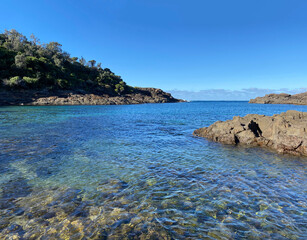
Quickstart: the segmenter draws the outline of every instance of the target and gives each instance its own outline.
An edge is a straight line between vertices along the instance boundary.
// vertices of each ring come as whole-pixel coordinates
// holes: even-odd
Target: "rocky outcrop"
[[[249,101],[249,103],[253,103],[270,104],[288,104],[303,105],[307,105],[307,92],[304,93],[303,93],[292,95],[283,93],[279,94],[268,94],[263,97],[258,97]]]
[[[291,110],[283,113],[271,116],[252,114],[247,115],[244,117],[237,116],[230,120],[224,122],[220,121],[216,122],[210,126],[198,129],[194,131],[193,135],[207,138],[217,142],[228,144],[242,144],[254,146],[263,146],[268,147],[277,151],[280,153],[287,153],[297,155],[302,155],[307,156],[307,112],[300,112]]]
[[[33,91],[29,90],[17,91],[0,91],[0,105],[116,105],[131,104],[154,103],[168,103],[183,102],[183,100],[177,99],[172,97],[171,94],[165,92],[160,89],[152,88],[135,88],[133,93],[123,95],[111,96],[106,94],[102,94],[98,92],[90,93],[82,90],[68,91]]]

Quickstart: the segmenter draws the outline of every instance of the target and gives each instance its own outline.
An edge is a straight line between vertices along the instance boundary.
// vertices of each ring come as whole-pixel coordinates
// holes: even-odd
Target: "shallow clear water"
[[[307,239],[307,198],[306,194],[307,178],[306,173],[307,159],[285,155],[279,155],[266,149],[238,147],[219,144],[192,136],[192,132],[197,128],[207,126],[218,120],[225,120],[237,115],[243,116],[250,113],[271,115],[291,109],[307,112],[307,106],[249,104],[245,102],[193,102],[189,103],[129,105],[125,106],[86,106],[0,107],[0,239],[14,236],[27,239],[186,239]]]

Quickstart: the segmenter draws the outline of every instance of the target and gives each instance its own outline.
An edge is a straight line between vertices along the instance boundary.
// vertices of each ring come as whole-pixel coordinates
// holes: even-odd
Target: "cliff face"
[[[288,104],[303,105],[307,105],[307,92],[304,93],[292,95],[283,93],[281,94],[268,94],[263,97],[258,97],[249,101],[249,103],[253,103],[270,104]]]
[[[279,115],[269,116],[253,114],[246,115],[245,117],[234,117],[233,120],[229,120],[224,122],[220,121],[216,122],[210,126],[195,130],[193,134],[196,136],[204,137],[214,141],[229,144],[242,144],[254,146],[264,146],[275,150],[280,153],[287,153],[297,155],[302,155],[307,156],[307,112],[300,112],[291,110],[280,114]]]
[[[132,93],[123,95],[113,96],[97,93],[89,93],[82,90],[72,91],[55,91],[51,92],[47,91],[35,91],[31,90],[15,91],[4,91],[0,92],[0,105],[116,105],[131,104],[154,103],[170,103],[183,102],[183,100],[177,99],[172,97],[171,94],[165,92],[160,89],[152,88],[135,88],[135,91]]]

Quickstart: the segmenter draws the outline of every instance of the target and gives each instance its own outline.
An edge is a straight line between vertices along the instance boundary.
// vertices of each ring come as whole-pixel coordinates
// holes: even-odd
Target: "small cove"
[[[218,120],[226,120],[238,115],[243,116],[250,113],[271,115],[290,110],[307,111],[307,106],[249,104],[245,102],[203,102],[109,106],[39,106],[0,107],[0,114],[0,233],[4,235],[16,235],[26,238],[37,238],[41,237],[62,239],[103,238],[114,239],[124,236],[131,239],[142,239],[146,236],[159,239],[301,239],[307,238],[306,219],[307,215],[306,194],[307,178],[306,173],[307,159],[298,157],[277,154],[266,149],[228,146],[191,136],[196,128],[207,126]]]

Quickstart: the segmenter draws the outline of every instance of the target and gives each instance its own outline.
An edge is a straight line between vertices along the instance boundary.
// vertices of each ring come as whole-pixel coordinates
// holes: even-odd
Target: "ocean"
[[[219,120],[225,120],[252,113],[270,115],[276,114],[289,110],[307,111],[307,106],[249,104],[244,101],[197,101],[184,103],[103,106],[20,106],[0,107],[0,237],[16,235],[28,239],[143,239],[307,239],[307,198],[306,194],[307,178],[306,172],[307,158],[279,154],[264,148],[224,145],[191,135],[195,129],[209,125]]]

